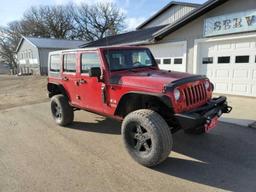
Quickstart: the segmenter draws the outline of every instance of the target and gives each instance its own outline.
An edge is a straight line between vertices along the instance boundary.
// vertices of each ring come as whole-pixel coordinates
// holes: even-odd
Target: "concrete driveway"
[[[66,128],[59,127],[55,125],[49,112],[49,103],[31,105],[0,111],[0,192],[11,192],[22,191],[26,192],[45,191],[63,192],[90,191],[94,192],[123,191],[135,192],[152,191],[227,191],[241,191],[246,192],[256,191],[256,140],[256,130],[238,126],[222,123],[209,134],[202,136],[189,136],[181,132],[174,135],[174,149],[167,161],[153,169],[143,167],[134,162],[128,155],[124,149],[120,135],[120,123],[86,112],[76,112],[75,124]]]
[[[224,122],[231,123],[248,127],[249,126],[253,124],[255,121],[255,129],[256,127],[256,109],[255,111],[256,98],[252,97],[232,96],[227,96],[228,104],[233,107],[233,108],[232,112],[228,114],[224,114],[224,116],[220,119]]]

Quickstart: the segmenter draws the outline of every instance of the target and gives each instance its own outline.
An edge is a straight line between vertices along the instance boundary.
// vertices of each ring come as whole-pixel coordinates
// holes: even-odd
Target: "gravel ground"
[[[133,161],[125,151],[120,134],[120,123],[88,112],[79,111],[75,112],[75,124],[65,128],[57,126],[52,119],[48,100],[46,88],[46,78],[34,76],[28,77],[4,76],[0,75],[0,192],[47,192],[51,191],[58,192],[103,192],[121,192],[154,191],[158,192],[175,191],[193,191],[197,192],[204,191],[231,191],[252,192],[256,191],[256,141],[256,129],[243,127],[225,123],[221,123],[211,133],[201,136],[192,136],[186,135],[181,131],[174,135],[174,148],[168,159],[160,165],[152,169],[145,168]]]
[[[80,192],[114,191],[121,192],[154,191],[158,192],[175,191],[231,191],[254,192],[256,188],[256,144],[255,140],[256,130],[224,123],[220,123],[218,127],[209,134],[201,136],[188,136],[181,131],[174,135],[174,146],[173,151],[167,160],[162,164],[152,169],[145,168],[133,161],[126,152],[123,146],[120,134],[120,124],[116,122],[97,115],[77,110],[74,124],[65,128],[56,126],[52,119],[49,108],[49,103],[43,103],[9,109],[0,111],[0,192],[30,192],[41,191]]]
[[[24,76],[20,77],[18,76],[0,75],[0,110],[18,106],[20,106],[37,103],[40,102],[44,102],[48,100],[47,95],[46,85],[47,85],[46,77],[36,76]]]

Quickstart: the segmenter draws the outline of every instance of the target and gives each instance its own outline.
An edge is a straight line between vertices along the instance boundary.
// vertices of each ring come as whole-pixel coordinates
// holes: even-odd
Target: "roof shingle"
[[[152,39],[152,35],[159,30],[165,27],[167,25],[162,25],[164,26],[159,26],[145,29],[141,30],[138,30],[112,36],[106,37],[102,39],[97,40],[93,42],[91,42],[80,47],[97,47],[108,46],[126,44],[134,44],[139,43],[146,42]]]
[[[82,45],[86,43],[86,41],[74,40],[56,39],[50,38],[46,38],[28,37],[23,37],[26,39],[36,46],[36,47],[41,48],[45,48],[62,49],[66,49],[77,48]]]

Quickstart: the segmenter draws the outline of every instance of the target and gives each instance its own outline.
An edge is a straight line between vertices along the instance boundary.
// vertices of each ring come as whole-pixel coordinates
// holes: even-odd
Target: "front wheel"
[[[51,102],[51,109],[52,115],[55,121],[58,125],[65,126],[72,123],[74,118],[74,113],[73,109],[70,105],[67,98],[63,95],[56,95],[52,97]]]
[[[125,146],[127,150],[133,159],[139,163],[145,166],[150,167],[155,166],[165,160],[169,155],[171,151],[173,142],[172,137],[171,131],[170,131],[169,127],[165,121],[159,114],[154,111],[146,109],[141,109],[143,110],[138,110],[131,113],[126,116],[122,124],[122,135]]]

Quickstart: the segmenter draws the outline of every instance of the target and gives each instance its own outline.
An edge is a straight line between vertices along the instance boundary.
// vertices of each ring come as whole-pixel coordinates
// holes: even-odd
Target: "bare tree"
[[[92,41],[95,40],[100,39],[106,36],[109,31],[110,31],[112,35],[119,33],[124,27],[124,21],[125,17],[124,15],[114,4],[110,3],[97,3],[99,4],[92,5],[90,6],[86,4],[80,4],[82,5],[78,7],[77,6],[75,15],[76,29],[76,37],[80,39],[84,39],[88,41]]]
[[[73,6],[71,3],[70,5],[62,6],[61,5],[55,6],[47,6],[33,7],[24,13],[23,20],[22,18],[21,25],[24,31],[29,32],[30,36],[58,38],[70,38],[71,34],[72,34],[72,30],[74,30],[74,25]]]
[[[0,38],[0,51],[1,61],[10,65],[10,69],[11,68],[13,69],[17,67],[16,59],[13,51],[11,51],[13,50],[9,48],[12,46],[8,43],[10,42],[8,41],[4,38]]]
[[[55,38],[65,38],[69,39],[75,35],[72,35],[74,27],[73,5],[65,6],[48,6],[32,7],[24,13],[23,18],[19,21],[11,22],[5,27],[0,27],[0,56],[4,62],[9,64],[11,68],[16,68],[17,64],[15,56],[15,52],[19,42],[22,36],[48,37]]]
[[[19,31],[21,30],[19,22],[11,22],[13,23],[9,23],[7,27],[0,27],[0,56],[3,62],[9,64],[11,69],[15,69],[17,66],[17,64],[15,55],[15,51],[20,39],[20,33]]]
[[[113,3],[101,3],[93,5],[82,4],[78,6],[71,4],[65,5],[32,7],[25,12],[21,20],[9,23],[6,27],[0,27],[0,57],[6,63],[10,64],[11,68],[15,68],[17,67],[15,55],[15,51],[22,36],[47,37],[51,38],[74,39],[80,39],[90,41],[96,40],[105,37],[109,32],[113,35],[119,33],[124,27],[124,20],[125,18],[122,12]]]

